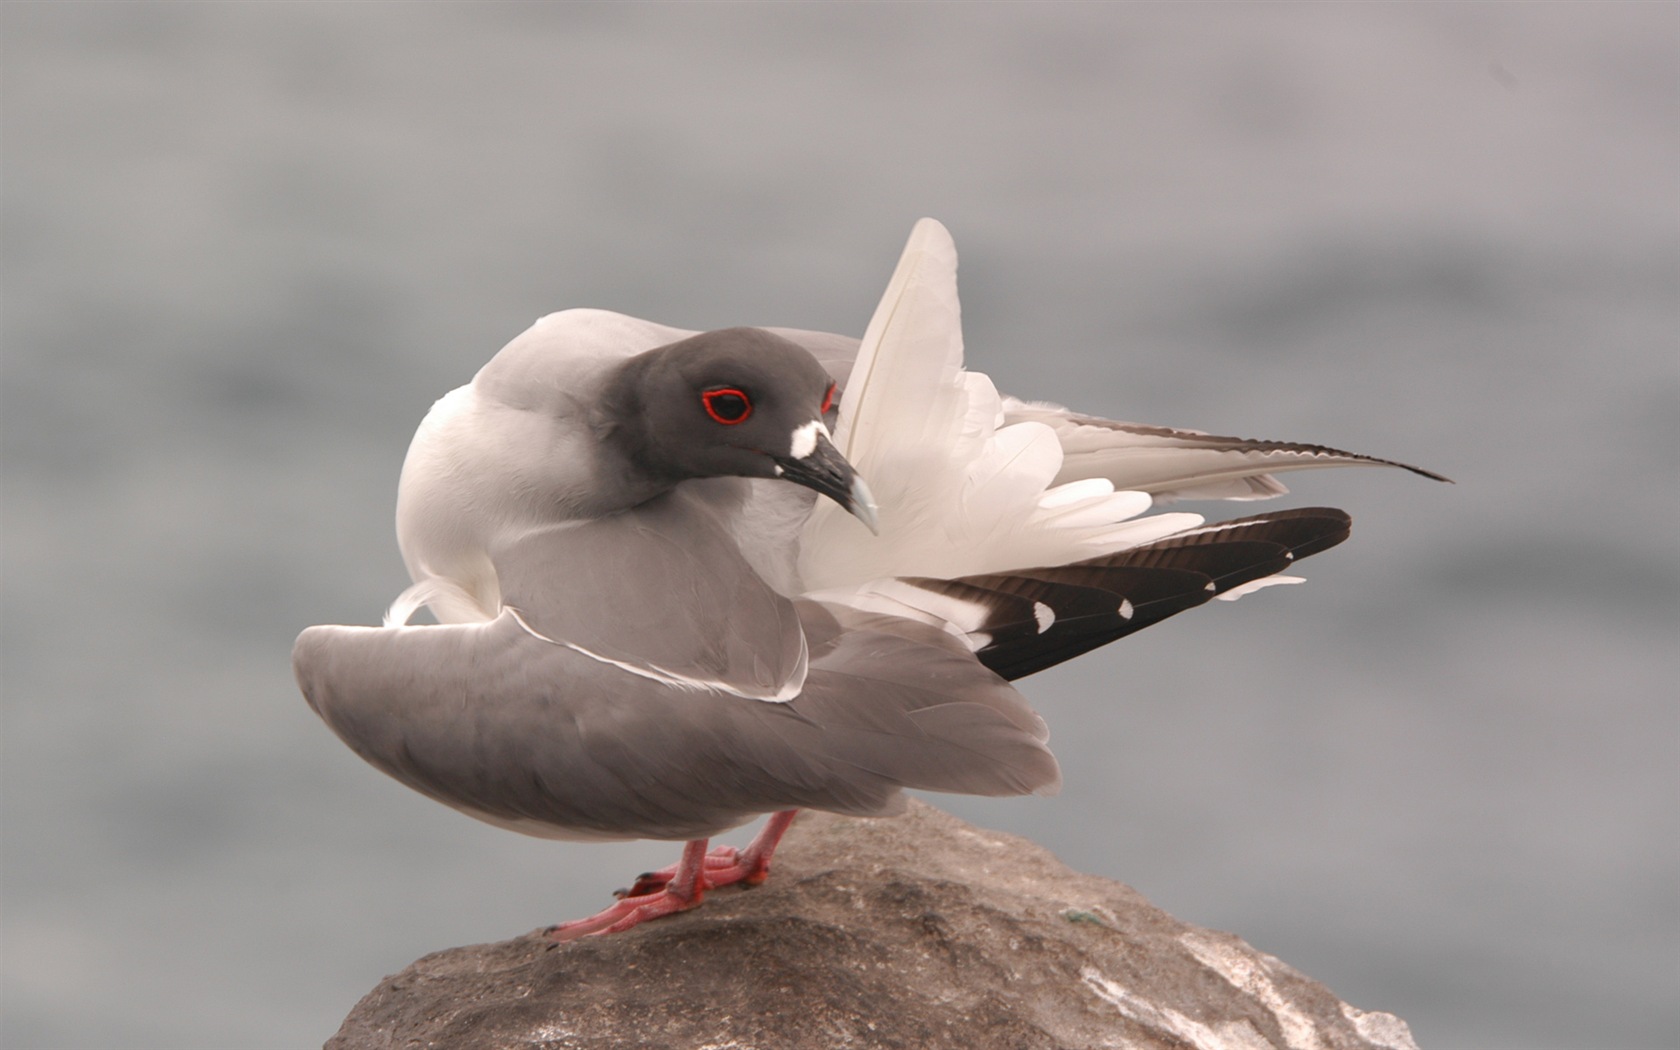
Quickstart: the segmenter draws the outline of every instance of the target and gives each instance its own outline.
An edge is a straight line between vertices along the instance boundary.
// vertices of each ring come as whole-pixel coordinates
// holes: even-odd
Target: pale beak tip
[[[869,488],[862,478],[854,475],[850,489],[850,504],[847,509],[875,535],[880,535],[878,512],[878,506]]]

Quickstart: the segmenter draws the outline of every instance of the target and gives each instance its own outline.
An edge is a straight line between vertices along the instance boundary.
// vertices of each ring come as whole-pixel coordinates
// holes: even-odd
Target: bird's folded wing
[[[1055,483],[1060,484],[1091,478],[1107,479],[1118,488],[1149,492],[1159,503],[1182,498],[1252,500],[1270,498],[1288,491],[1273,475],[1277,472],[1345,466],[1395,466],[1436,480],[1447,480],[1440,475],[1402,463],[1313,444],[1234,438],[1185,429],[1114,421],[1081,415],[1057,405],[1003,398],[1004,418],[1009,423],[1035,422],[1049,426],[1056,435],[1064,455]]]
[[[709,836],[766,812],[805,806],[861,815],[893,812],[904,787],[994,795],[1055,790],[1060,774],[1044,743],[1045,727],[1017,693],[951,637],[913,622],[858,615],[802,600],[799,610],[813,634],[812,668],[801,696],[785,704],[766,704],[716,692],[683,690],[648,678],[623,674],[572,649],[535,639],[507,609],[493,621],[460,625],[385,627],[312,627],[301,634],[294,651],[295,674],[312,707],[351,748],[377,768],[430,797],[495,824],[545,837],[690,839]]]
[[[648,678],[681,690],[715,691],[758,700],[787,701],[800,692],[808,668],[807,646],[793,604],[767,586],[744,559],[726,523],[700,494],[681,487],[631,510],[603,518],[535,529],[503,541],[489,551],[502,586],[503,605],[534,639],[573,650],[627,674]]]

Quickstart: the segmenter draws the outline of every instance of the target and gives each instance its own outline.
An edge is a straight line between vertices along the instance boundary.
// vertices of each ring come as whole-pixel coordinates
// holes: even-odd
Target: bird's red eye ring
[[[742,423],[751,415],[752,409],[751,401],[746,393],[736,388],[725,387],[702,392],[702,400],[706,413],[716,422],[725,425],[736,425]]]
[[[834,403],[837,388],[837,384],[831,383],[828,388],[821,406],[820,412],[825,415],[830,411]]]

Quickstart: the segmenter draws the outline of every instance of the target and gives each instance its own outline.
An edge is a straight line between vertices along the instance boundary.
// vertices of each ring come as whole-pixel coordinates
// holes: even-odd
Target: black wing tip
[[[1284,549],[1293,561],[1326,550],[1346,540],[1351,532],[1351,515],[1335,507],[1306,507],[1271,511],[1191,528],[1155,541],[1100,557],[1081,564],[1148,564],[1161,558],[1168,552],[1225,547],[1245,543],[1271,544]]]
[[[1449,484],[1457,484],[1453,479],[1437,472],[1403,462],[1375,457],[1364,457],[1374,465],[1396,467],[1428,479]]]
[[[1285,572],[1293,562],[1340,544],[1351,534],[1351,516],[1338,508],[1309,507],[1268,512],[1188,530],[1151,543],[1065,566],[1030,568],[961,579],[965,586],[1009,592],[1016,597],[1043,600],[1057,616],[1047,630],[1003,632],[975,654],[990,670],[1011,681],[1033,674],[1159,622],[1246,583]],[[1105,610],[1093,614],[1093,604]]]

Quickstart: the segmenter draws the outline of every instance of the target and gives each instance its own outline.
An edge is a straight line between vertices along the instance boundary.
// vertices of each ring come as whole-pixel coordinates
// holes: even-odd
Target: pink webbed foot
[[[792,810],[774,814],[746,850],[722,847],[707,853],[707,839],[687,842],[681,862],[676,865],[641,875],[629,889],[616,892],[619,899],[615,904],[592,917],[563,923],[548,929],[549,939],[557,943],[592,935],[621,932],[649,920],[699,906],[706,890],[734,884],[758,885],[768,877],[771,857],[780,840],[798,813]]]
[[[625,897],[601,912],[588,918],[566,922],[549,928],[546,932],[550,940],[558,943],[590,935],[622,932],[643,922],[698,906],[703,900],[706,882],[702,875],[707,857],[707,840],[701,839],[687,843],[681,860],[664,886],[653,892]]]
[[[654,893],[623,899],[596,915],[585,919],[571,921],[548,928],[547,933],[549,940],[559,943],[591,935],[623,932],[643,922],[698,906],[702,901],[702,894],[697,892],[686,898],[668,888]]]

